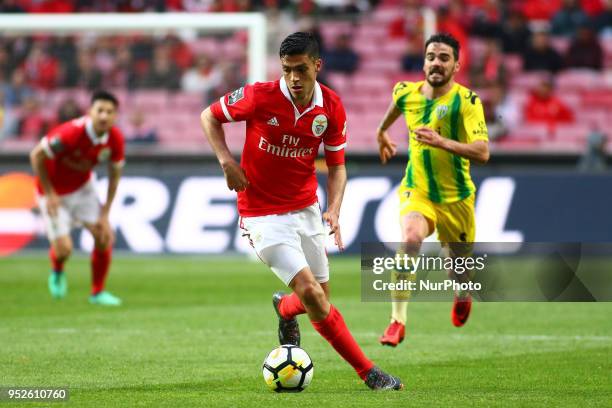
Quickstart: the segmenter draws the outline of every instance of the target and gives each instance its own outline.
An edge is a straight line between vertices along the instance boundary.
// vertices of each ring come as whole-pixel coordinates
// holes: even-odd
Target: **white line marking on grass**
[[[449,335],[443,334],[434,334],[428,335],[415,333],[417,334],[410,334],[409,336],[416,339],[423,338],[437,338],[441,337],[450,338],[454,340],[466,340],[473,341],[474,339],[485,340],[523,341],[574,341],[578,340],[587,341],[612,341],[612,336],[584,335],[544,335],[540,334],[526,335],[498,334],[453,334]],[[353,332],[354,336],[373,337],[379,337],[381,333],[375,332]]]
[[[463,341],[488,340],[508,342],[511,341],[529,341],[533,342],[564,341],[584,341],[605,342],[612,341],[612,336],[592,335],[560,335],[538,334],[452,334],[450,335],[442,333],[436,334],[420,334],[417,333],[408,335],[412,338],[416,340],[436,338],[442,339],[451,339],[455,341]],[[157,333],[170,334],[176,334],[187,333],[201,335],[232,335],[233,330],[227,329],[209,329],[201,328],[195,329],[189,328],[173,330],[161,329],[163,330],[108,327],[80,328],[61,327],[57,328],[8,328],[0,328],[0,332],[26,331],[40,333],[40,332],[61,334],[88,333],[111,333],[134,334],[153,334]],[[352,334],[357,337],[379,337],[381,333],[370,331],[364,332],[356,331]],[[275,335],[274,330],[268,331],[247,331],[249,336],[266,336]],[[315,337],[319,337],[318,333],[309,331],[302,334],[304,336]]]

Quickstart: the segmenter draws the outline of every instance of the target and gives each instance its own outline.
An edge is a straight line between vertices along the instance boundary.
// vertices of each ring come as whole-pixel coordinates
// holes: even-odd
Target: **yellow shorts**
[[[444,244],[453,243],[473,243],[475,239],[475,193],[462,200],[448,204],[440,204],[432,202],[425,196],[415,191],[411,191],[406,187],[403,181],[398,191],[400,198],[400,217],[412,212],[418,212],[428,219],[430,225],[437,229],[439,241]]]

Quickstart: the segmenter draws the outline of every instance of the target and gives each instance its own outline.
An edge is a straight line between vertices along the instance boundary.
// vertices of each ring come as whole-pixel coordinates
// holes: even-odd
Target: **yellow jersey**
[[[488,141],[488,133],[481,101],[474,92],[456,83],[445,95],[431,100],[426,98],[420,91],[424,81],[418,82],[400,82],[395,85],[393,91],[393,101],[404,115],[409,132],[409,159],[403,181],[408,189],[421,193],[436,203],[450,203],[465,199],[474,193],[476,189],[469,172],[470,166],[469,160],[441,149],[430,146],[416,140],[414,130],[420,127],[429,127],[444,137],[463,143],[469,143],[479,140]]]

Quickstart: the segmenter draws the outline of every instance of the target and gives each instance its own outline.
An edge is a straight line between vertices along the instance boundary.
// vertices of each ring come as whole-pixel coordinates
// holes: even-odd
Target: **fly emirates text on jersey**
[[[263,150],[270,154],[281,157],[286,157],[297,158],[309,156],[314,153],[314,147],[299,147],[300,138],[289,135],[282,135],[282,146],[272,144],[264,137],[260,135],[260,140],[258,145],[259,149]]]

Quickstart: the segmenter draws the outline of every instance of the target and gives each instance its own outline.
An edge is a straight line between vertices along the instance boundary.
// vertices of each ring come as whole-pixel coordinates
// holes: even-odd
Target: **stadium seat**
[[[190,43],[190,47],[195,54],[203,54],[211,56],[218,55],[221,48],[221,44],[219,40],[215,38],[211,37],[198,38],[194,43]]]
[[[329,83],[329,86],[333,89],[342,97],[348,92],[350,91],[350,87],[352,82],[352,78],[348,75],[341,73],[329,72],[331,73],[324,73]]]
[[[164,110],[167,105],[167,94],[165,91],[155,90],[141,90],[130,95],[129,94],[126,101],[131,109],[138,107],[140,109],[158,112]]]
[[[612,124],[612,114],[605,110],[599,109],[582,109],[577,112],[576,118],[578,122],[588,125],[590,127],[597,127],[600,129],[606,129],[611,122]]]
[[[473,61],[477,61],[481,59],[486,51],[487,45],[486,41],[480,38],[470,38],[468,44],[470,59]]]
[[[222,43],[222,52],[226,59],[234,61],[239,61],[246,58],[246,45],[241,42],[231,41],[229,40]]]
[[[385,54],[385,59],[390,60],[395,60],[400,61],[405,51],[406,43],[403,39],[401,40],[394,39],[390,39],[378,44],[378,48],[376,52],[379,58],[381,53]]]
[[[355,43],[358,43],[364,41],[376,42],[382,40],[386,40],[388,33],[388,28],[382,25],[376,23],[372,23],[364,22],[357,31],[354,37]]]
[[[504,55],[504,66],[509,76],[513,77],[522,71],[522,56],[514,54]]]
[[[551,44],[554,49],[560,54],[563,55],[567,54],[567,51],[570,45],[570,39],[565,37],[551,37]]]
[[[389,73],[394,72],[398,72],[400,69],[400,60],[389,60],[377,58],[372,59],[366,59],[360,63],[360,72],[364,74],[364,76],[370,77],[377,76],[385,76]]]
[[[513,141],[517,142],[521,141],[538,142],[542,142],[550,137],[550,131],[549,127],[545,124],[536,124],[524,123],[519,126],[515,127],[507,138]]]
[[[335,42],[337,37],[341,34],[347,34],[351,35],[354,30],[352,23],[345,21],[329,21],[320,26],[321,35],[323,36],[325,43],[328,48],[333,46]]]
[[[360,41],[358,40],[353,42],[353,47],[354,51],[360,55],[362,59],[372,59],[376,58],[380,58],[380,53],[381,51],[379,42],[375,40],[362,40]]]
[[[555,81],[557,85],[558,90],[562,92],[573,92],[585,89],[595,89],[601,87],[603,80],[603,75],[599,72],[587,69],[569,69],[558,73]]]
[[[513,89],[520,88],[527,90],[531,89],[538,85],[543,79],[549,76],[549,74],[545,72],[523,72],[511,79],[511,86]]]
[[[608,110],[612,109],[612,91],[605,89],[607,90],[599,90],[583,91],[581,95],[581,104],[583,108],[590,109],[604,109]]]
[[[170,94],[167,98],[168,104],[172,106],[172,109],[178,112],[200,112],[207,104],[203,95],[199,93],[176,93],[174,94]]]
[[[397,10],[401,5],[401,0],[382,0],[379,4],[379,9],[383,8],[381,9],[387,8],[393,10],[396,14],[397,16]]]
[[[385,26],[392,21],[397,17],[398,13],[397,9],[393,7],[384,7],[384,1],[381,6],[376,8],[373,12],[371,16],[371,20],[377,23]]]
[[[604,53],[604,65],[607,69],[612,68],[612,37],[605,37],[600,40],[600,45],[601,43]]]
[[[567,124],[559,125],[555,130],[554,135],[554,139],[561,142],[569,142],[579,144],[583,144],[591,131],[591,127],[587,124],[577,123],[579,124]]]
[[[389,80],[383,76],[377,76],[365,75],[362,73],[358,73],[353,76],[353,80],[356,86],[354,87],[356,93],[360,92],[370,92],[374,93],[379,91],[386,92],[390,92]]]

